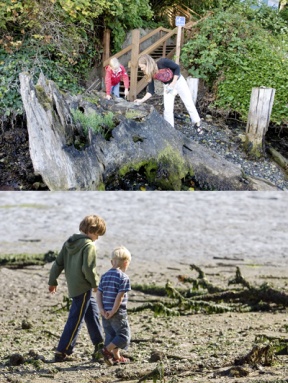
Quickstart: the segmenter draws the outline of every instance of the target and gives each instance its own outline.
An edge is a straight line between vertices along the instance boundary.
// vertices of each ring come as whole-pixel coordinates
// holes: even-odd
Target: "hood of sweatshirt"
[[[66,242],[65,245],[70,254],[78,253],[83,247],[84,245],[89,243],[93,243],[93,242],[87,235],[80,233],[78,234],[74,234],[71,236],[69,238]]]

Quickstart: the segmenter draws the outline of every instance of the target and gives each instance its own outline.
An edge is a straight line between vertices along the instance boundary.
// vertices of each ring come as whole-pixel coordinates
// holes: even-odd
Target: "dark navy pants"
[[[72,354],[74,348],[81,328],[84,321],[85,321],[88,331],[90,337],[93,344],[96,345],[99,343],[103,342],[103,337],[102,330],[99,318],[99,311],[98,306],[96,300],[92,295],[92,291],[91,290],[87,292],[76,297],[72,297],[72,304],[70,309],[68,318],[59,342],[57,349],[58,352],[64,353],[69,355]]]

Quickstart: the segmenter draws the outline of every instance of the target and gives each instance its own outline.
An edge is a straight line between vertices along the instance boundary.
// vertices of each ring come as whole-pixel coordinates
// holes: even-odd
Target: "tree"
[[[93,66],[100,63],[102,59],[102,35],[105,28],[113,26],[114,45],[115,49],[119,49],[121,43],[124,39],[125,33],[129,29],[141,27],[144,21],[150,19],[153,15],[147,0],[116,0],[112,2],[107,0],[0,0],[0,12],[2,16],[0,23],[0,33],[2,37],[0,41],[0,115],[2,115],[2,122],[9,116],[13,118],[22,113],[22,105],[19,93],[19,72],[28,71],[36,78],[42,72],[50,79],[55,81],[62,89],[77,92],[85,83],[87,75]]]

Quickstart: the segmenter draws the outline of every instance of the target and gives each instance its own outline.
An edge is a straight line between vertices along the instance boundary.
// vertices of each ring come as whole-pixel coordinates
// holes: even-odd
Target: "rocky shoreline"
[[[199,135],[196,130],[188,126],[178,126],[178,129],[198,143],[212,150],[228,161],[238,165],[246,175],[256,178],[263,179],[283,191],[288,190],[288,178],[284,171],[268,156],[257,161],[250,160],[247,157],[241,146],[242,146],[241,136],[244,136],[245,130],[239,128],[233,129],[225,128],[208,123],[203,120],[202,125],[204,131],[203,135]]]
[[[279,191],[284,191],[288,190],[288,177],[284,170],[278,165],[268,156],[257,161],[249,159],[243,149],[241,137],[245,135],[245,129],[240,122],[236,126],[230,127],[224,123],[215,122],[208,116],[202,119],[203,134],[199,135],[196,130],[192,127],[187,115],[183,114],[183,107],[181,100],[175,103],[175,128],[194,141],[216,153],[226,160],[240,167],[246,175],[264,180],[268,183],[277,187]],[[13,127],[6,131],[4,130],[0,136],[0,190],[13,190],[17,191],[26,190],[49,190],[40,177],[34,174],[33,167],[29,152],[29,146],[28,133],[24,122],[18,127]],[[144,175],[136,172],[124,178],[121,183],[117,182],[111,184],[107,190],[158,190],[152,185],[148,185]],[[150,102],[160,114],[163,112],[162,96],[156,94]],[[188,183],[192,183],[196,190],[201,190],[198,185],[194,185],[193,180],[188,180]],[[269,139],[274,139],[271,132],[266,145],[270,146]],[[282,145],[286,146],[285,139],[277,140],[278,143],[282,140]]]

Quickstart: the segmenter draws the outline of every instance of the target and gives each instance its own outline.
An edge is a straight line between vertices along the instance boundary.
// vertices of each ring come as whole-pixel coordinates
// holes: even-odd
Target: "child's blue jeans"
[[[105,334],[105,346],[112,342],[116,346],[121,349],[126,349],[130,342],[131,337],[129,324],[128,319],[127,310],[119,309],[117,313],[113,315],[110,319],[106,319],[102,316],[102,322]]]
[[[119,83],[114,86],[112,86],[111,93],[112,94],[113,94],[117,97],[119,98],[120,96],[120,83]]]
[[[69,355],[72,354],[75,345],[81,328],[84,321],[85,321],[91,341],[95,345],[103,342],[103,338],[99,315],[99,309],[96,300],[92,295],[92,290],[80,295],[72,298],[72,304],[70,309],[68,318],[59,342],[57,349],[58,352],[64,353]]]

